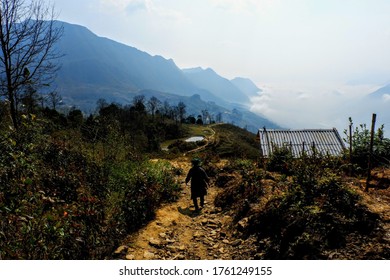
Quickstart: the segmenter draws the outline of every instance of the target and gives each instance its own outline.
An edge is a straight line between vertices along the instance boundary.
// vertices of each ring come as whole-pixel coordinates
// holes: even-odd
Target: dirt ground
[[[253,240],[243,240],[234,238],[230,229],[231,221],[231,217],[222,213],[221,209],[215,208],[213,202],[216,195],[220,190],[212,185],[208,190],[208,194],[205,198],[205,207],[198,213],[195,212],[190,195],[190,188],[184,182],[186,174],[190,168],[190,163],[188,157],[184,157],[172,162],[176,167],[180,168],[184,171],[182,176],[179,179],[182,185],[182,190],[181,195],[178,201],[173,203],[162,206],[157,212],[155,219],[148,224],[138,232],[128,237],[116,251],[115,255],[120,259],[137,260],[148,260],[152,259],[163,260],[173,260],[177,259],[196,260],[227,259],[225,260],[237,259],[241,259],[243,252],[250,256],[252,247],[250,244]]]
[[[365,204],[371,212],[379,214],[381,221],[381,225],[385,231],[384,239],[390,243],[390,169],[385,169],[379,168],[372,171],[372,177],[371,186],[368,191],[364,191],[366,180],[360,180],[359,183],[356,181],[350,183],[350,187],[354,189],[363,199],[363,204]]]
[[[255,245],[257,239],[250,237],[244,240],[239,238],[236,234],[238,225],[232,225],[232,217],[227,214],[220,209],[214,206],[214,199],[221,190],[212,184],[205,199],[206,203],[200,213],[196,213],[190,199],[190,189],[184,182],[186,174],[190,168],[190,161],[188,157],[183,157],[171,162],[175,167],[183,170],[183,174],[178,178],[182,188],[179,200],[173,203],[164,205],[157,211],[155,219],[141,229],[124,240],[122,246],[118,247],[114,255],[116,259],[139,260],[208,260],[217,259],[221,260],[248,259],[255,259],[258,252]],[[384,240],[377,244],[373,241],[364,244],[356,242],[355,248],[350,248],[351,253],[341,254],[334,252],[329,253],[329,259],[362,259],[368,251],[378,250],[390,246],[390,188],[370,188],[368,192],[364,192],[364,188],[359,180],[351,180],[349,186],[362,196],[363,202],[372,212],[380,215],[381,221],[380,226],[385,230]],[[361,252],[362,256],[355,255]],[[222,167],[225,162],[220,162]]]

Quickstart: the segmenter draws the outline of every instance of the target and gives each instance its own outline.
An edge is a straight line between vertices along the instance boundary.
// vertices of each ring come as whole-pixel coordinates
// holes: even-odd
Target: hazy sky
[[[332,106],[338,96],[368,93],[373,89],[390,81],[390,0],[385,0],[51,0],[58,11],[60,20],[83,25],[95,33],[135,47],[151,54],[173,59],[179,68],[198,67],[210,67],[225,78],[244,77],[252,79],[257,85],[266,89],[267,96],[261,100],[255,100],[254,109],[268,114],[274,118],[280,118],[277,102],[292,98],[302,108],[311,106],[310,100],[324,101],[324,105]],[[301,125],[307,125],[308,116],[300,116],[305,122]],[[321,122],[322,115],[318,112],[316,123]],[[285,107],[291,102],[287,100]]]

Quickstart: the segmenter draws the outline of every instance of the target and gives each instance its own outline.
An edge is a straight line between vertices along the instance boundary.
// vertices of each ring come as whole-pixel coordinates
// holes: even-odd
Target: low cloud
[[[146,15],[156,18],[160,18],[173,21],[181,22],[188,21],[188,18],[182,13],[174,9],[161,5],[156,4],[154,0],[99,0],[104,10],[110,10],[117,15],[128,16],[132,16],[136,13],[141,12],[146,12]]]
[[[216,8],[217,8],[233,12],[234,13],[251,12],[249,13],[265,12],[269,9],[277,4],[278,4],[278,0],[239,0],[241,1],[233,0],[212,0],[212,2]]]
[[[147,1],[143,0],[133,0],[135,1],[130,1],[126,6],[126,12],[130,14],[135,13],[139,11],[147,11],[148,9],[148,5]]]
[[[383,94],[382,98],[384,102],[390,102],[390,94]]]
[[[380,116],[380,122],[390,129],[390,123],[387,123],[388,115],[385,110],[381,110],[375,102],[365,97],[372,87],[368,86],[354,87],[348,86],[340,86],[336,89],[313,88],[301,89],[303,88],[292,89],[288,87],[268,86],[262,86],[263,93],[257,97],[251,98],[252,106],[251,110],[256,113],[261,114],[285,128],[298,129],[327,128],[331,128],[336,127],[341,134],[348,126],[348,118],[351,117],[356,124],[365,123],[370,123],[370,118],[372,113],[377,112]],[[390,102],[390,95],[385,95],[383,98]]]

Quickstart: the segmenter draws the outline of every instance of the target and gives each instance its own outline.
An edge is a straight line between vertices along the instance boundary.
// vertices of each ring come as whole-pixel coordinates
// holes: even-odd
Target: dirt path
[[[215,208],[213,201],[219,190],[212,186],[208,189],[208,194],[205,199],[205,206],[199,214],[195,213],[190,196],[190,189],[182,183],[182,190],[180,198],[177,202],[165,205],[158,210],[156,214],[156,218],[139,231],[126,239],[123,244],[115,251],[118,258],[133,260],[158,259],[168,260],[179,259],[193,260],[200,259],[204,260],[211,259],[234,259],[234,252],[245,247],[244,241],[232,237],[232,233],[229,227],[231,221],[231,217],[224,215],[220,210]],[[189,158],[183,157],[172,162],[175,166],[184,170],[183,174],[179,179],[180,182],[184,182],[185,176],[190,167]]]
[[[232,225],[232,217],[214,206],[214,199],[221,190],[213,186],[209,187],[205,206],[200,213],[195,213],[190,196],[190,189],[183,183],[187,172],[190,168],[190,161],[188,157],[182,157],[170,162],[177,168],[183,170],[183,174],[178,177],[178,182],[182,182],[182,190],[178,201],[164,205],[157,211],[155,219],[137,232],[127,238],[115,252],[115,258],[133,260],[173,260],[177,259],[194,260],[200,259],[205,260],[220,259],[224,260],[245,259],[252,259],[256,257],[256,249],[254,237],[250,237],[245,240],[239,239],[236,226]],[[380,225],[383,230],[383,241],[379,242],[356,241],[356,250],[352,248],[347,254],[338,257],[352,259],[356,258],[357,254],[374,251],[387,250],[390,239],[390,189],[373,189],[365,193],[355,180],[350,182],[349,187],[353,189],[362,197],[362,201],[371,211],[380,215]],[[336,251],[331,258],[338,258],[337,251]]]
[[[381,220],[381,225],[385,231],[384,238],[387,242],[390,242],[390,188],[382,189],[369,189],[368,193],[363,190],[364,189],[363,185],[358,186],[354,185],[353,188],[362,198],[363,202],[368,208],[371,212],[376,213],[380,216]]]
[[[205,138],[205,144],[201,146],[189,151],[185,153],[184,152],[184,156],[195,153],[201,151],[205,150],[207,147],[217,142],[218,142],[218,138],[216,137],[216,133],[214,129],[212,127],[219,124],[215,124],[208,127],[211,131],[211,135],[206,137]]]

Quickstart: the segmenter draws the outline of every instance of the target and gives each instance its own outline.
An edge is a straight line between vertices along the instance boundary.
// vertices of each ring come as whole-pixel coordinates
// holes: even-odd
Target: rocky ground
[[[252,242],[255,242],[251,238],[244,240],[234,237],[234,231],[231,227],[231,217],[223,213],[220,209],[215,207],[213,202],[216,195],[220,190],[213,186],[209,187],[204,208],[198,213],[195,212],[190,197],[190,189],[182,183],[183,188],[180,199],[174,203],[166,205],[159,209],[156,214],[156,218],[138,232],[128,237],[116,251],[114,255],[117,259],[140,260],[173,260],[177,259],[196,260],[227,259],[225,260],[240,259],[247,259],[254,255]],[[176,167],[181,168],[186,173],[190,167],[188,158],[183,158],[175,162]],[[183,183],[185,174],[179,180]]]
[[[184,183],[185,176],[190,167],[189,158],[183,157],[172,162],[176,168],[183,170],[183,174],[178,179],[182,186],[180,200],[163,206],[157,211],[155,219],[149,223],[139,231],[129,236],[123,242],[113,255],[114,259],[141,260],[209,260],[216,259],[220,260],[249,259],[257,259],[261,258],[256,238],[252,236],[243,239],[239,228],[246,228],[247,217],[236,223],[232,223],[232,216],[214,205],[214,198],[223,189],[213,186],[209,188],[205,206],[199,213],[195,213],[190,196],[190,189]],[[390,243],[390,188],[380,189],[376,188],[371,189],[367,192],[363,191],[363,187],[355,180],[350,182],[350,187],[360,194],[364,203],[372,212],[380,215],[380,226],[384,232],[379,240],[372,240],[368,238],[356,238],[356,240],[347,240],[348,246],[342,250],[323,252],[327,259],[354,259],[381,258],[389,253]],[[272,186],[267,188],[270,194],[275,194]]]

